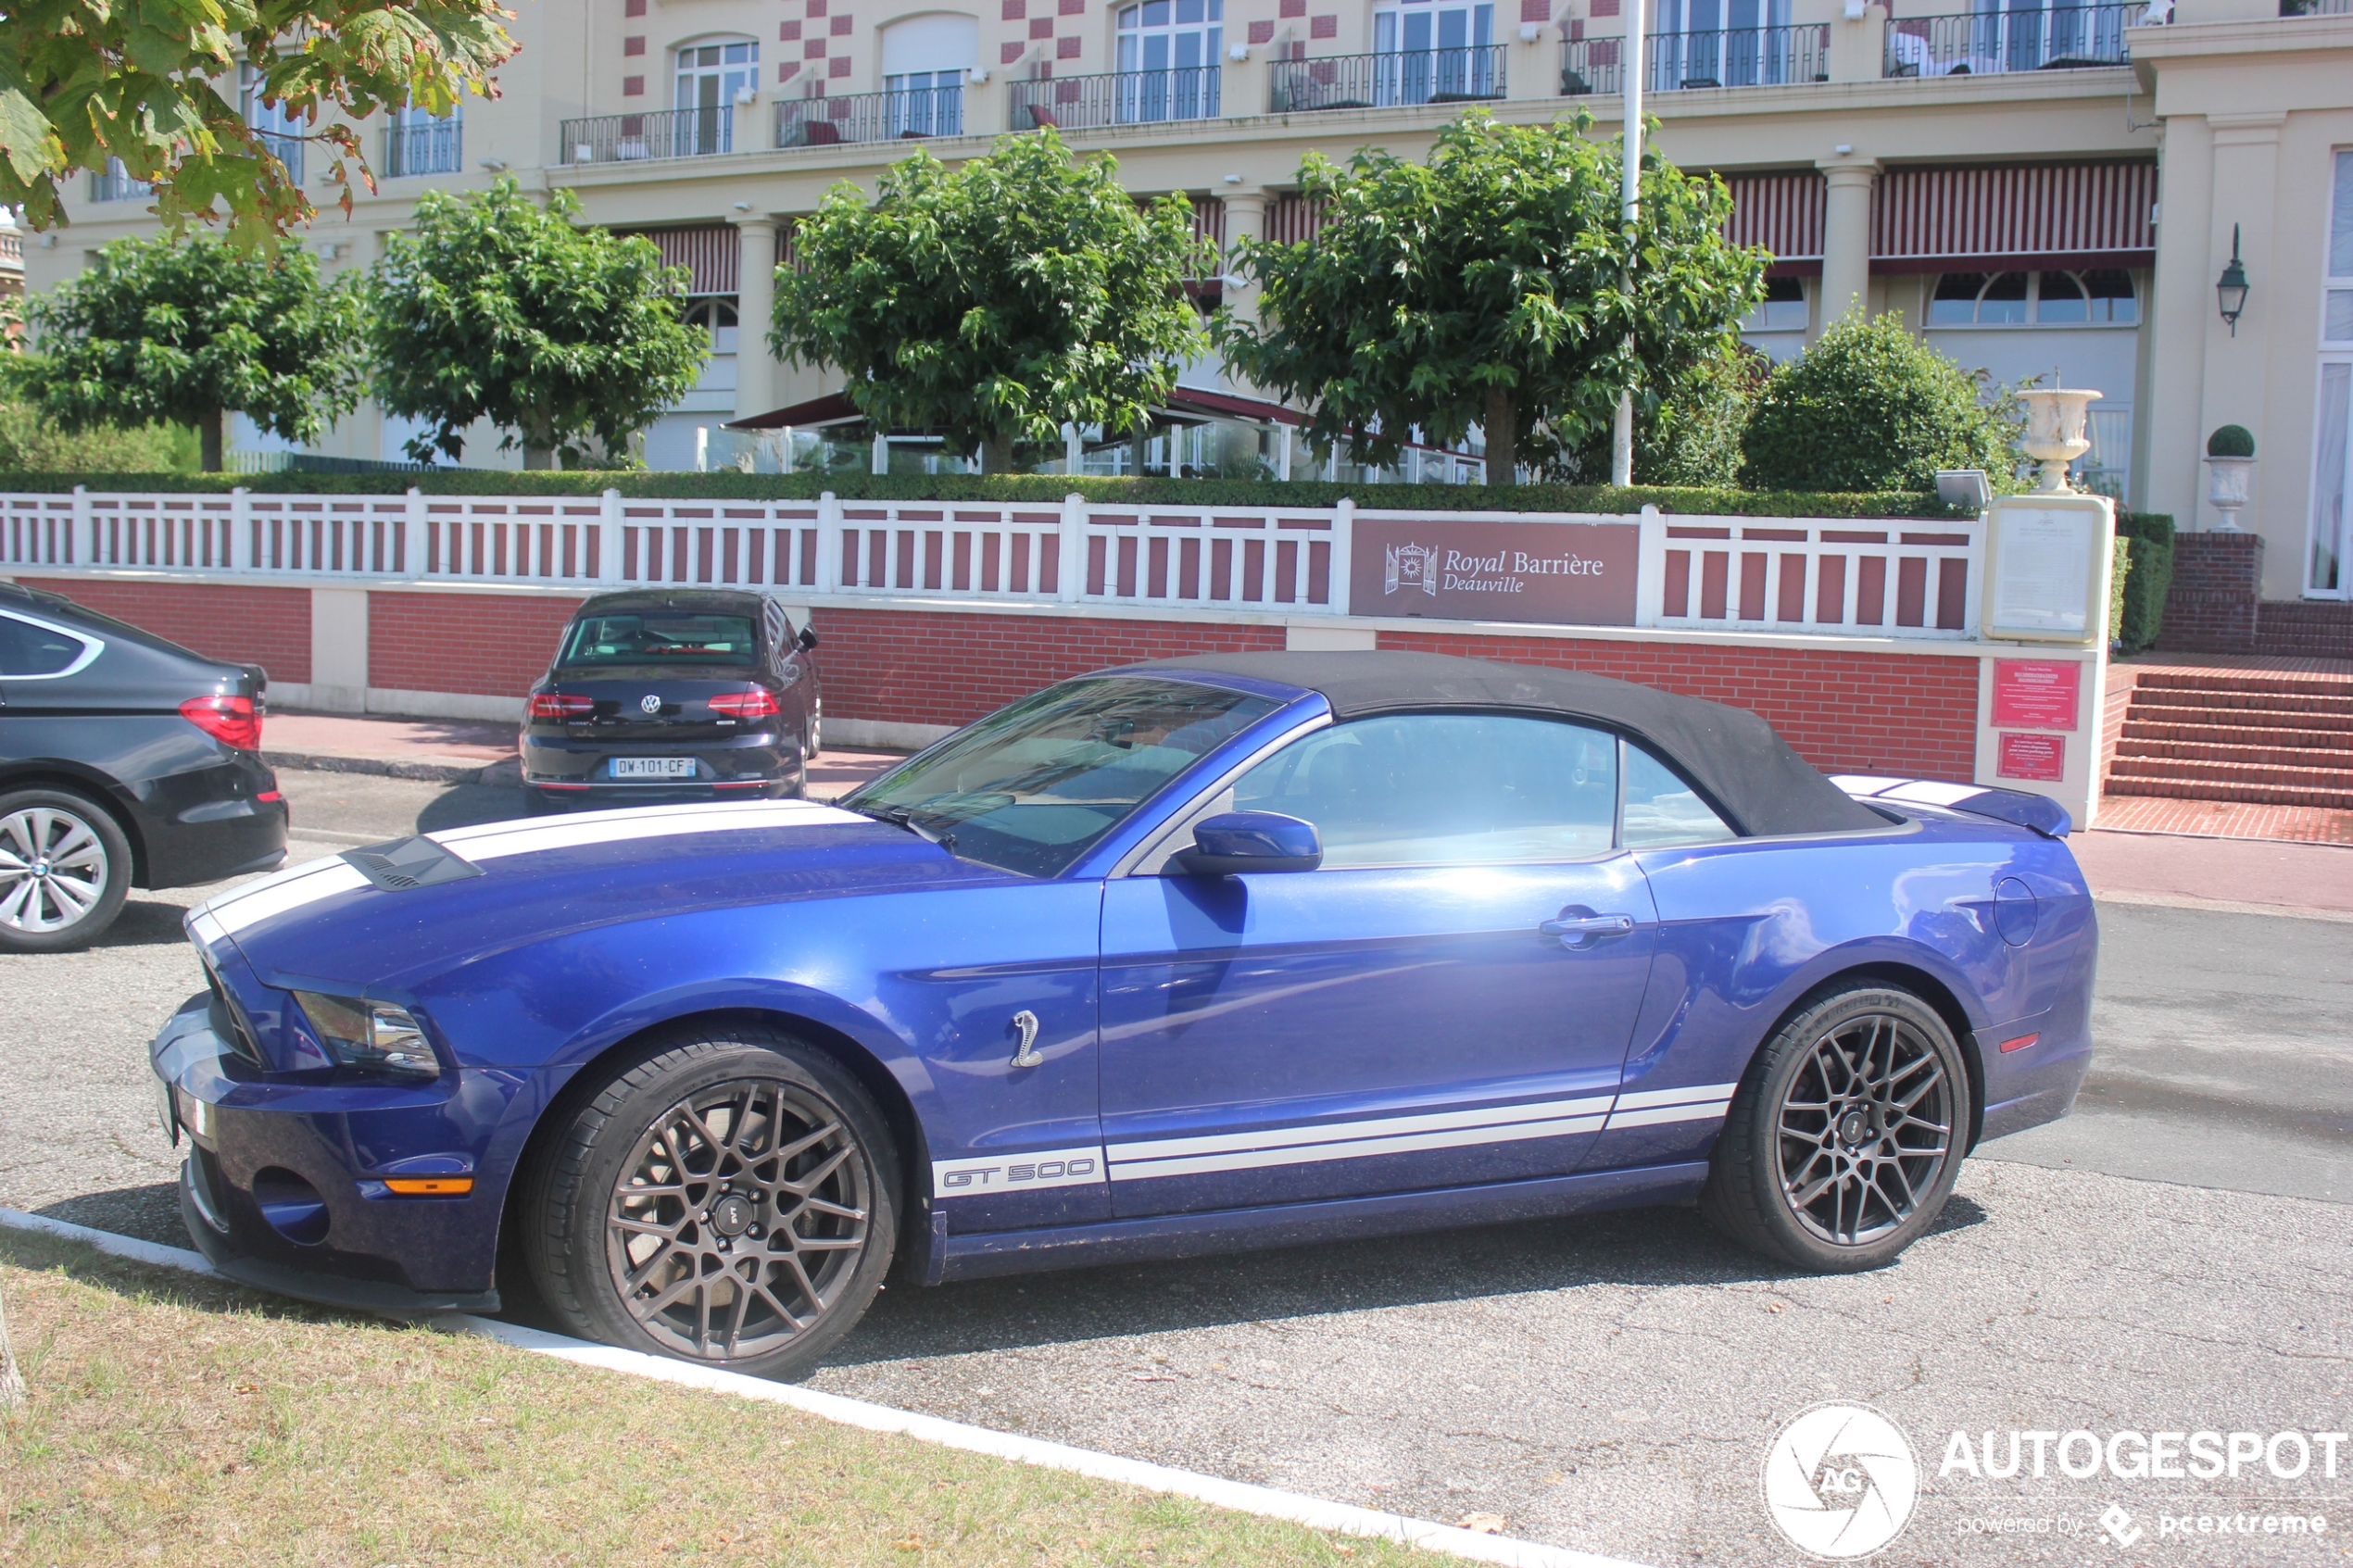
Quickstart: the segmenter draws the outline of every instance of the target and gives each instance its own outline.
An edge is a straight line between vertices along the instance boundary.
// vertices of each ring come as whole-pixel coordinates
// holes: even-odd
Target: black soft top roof
[[[1121,673],[1200,671],[1307,688],[1325,696],[1339,721],[1394,711],[1527,710],[1590,721],[1647,742],[1687,775],[1739,831],[1754,836],[1884,829],[1887,820],[1847,796],[1795,754],[1768,722],[1748,711],[1587,672],[1408,652],[1342,651],[1200,656],[1126,667]]]

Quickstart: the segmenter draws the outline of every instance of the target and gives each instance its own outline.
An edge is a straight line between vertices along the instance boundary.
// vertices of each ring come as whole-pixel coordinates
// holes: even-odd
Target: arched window
[[[732,390],[736,384],[736,357],[738,351],[739,332],[737,308],[734,298],[715,296],[689,300],[681,308],[681,319],[688,325],[703,328],[709,338],[709,354],[697,387],[705,391]]]
[[[2138,321],[2138,304],[2130,272],[2116,269],[2097,269],[2078,272],[2058,271],[1945,274],[1940,278],[1930,305],[1928,325],[2129,325]]]
[[[735,102],[741,96],[756,94],[759,86],[759,44],[749,41],[716,41],[684,45],[675,50],[675,82],[673,106],[684,122],[676,132],[677,156],[732,152]]]

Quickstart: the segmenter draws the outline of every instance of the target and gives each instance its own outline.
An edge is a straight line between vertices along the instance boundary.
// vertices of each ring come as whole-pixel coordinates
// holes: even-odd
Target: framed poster
[[[2054,729],[2072,732],[2077,729],[2082,665],[2070,659],[1994,659],[1992,725],[1998,729]]]
[[[1986,638],[2090,644],[2106,634],[2107,583],[2112,550],[2113,512],[2104,496],[2031,494],[1999,498],[1989,510],[1982,630]]]
[[[1997,778],[2057,784],[2063,780],[2066,742],[2062,735],[2005,732],[1999,737]]]

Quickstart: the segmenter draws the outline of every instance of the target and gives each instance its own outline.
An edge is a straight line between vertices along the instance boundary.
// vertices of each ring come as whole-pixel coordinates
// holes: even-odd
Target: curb
[[[521,784],[521,759],[510,757],[489,764],[425,761],[357,754],[314,753],[264,750],[260,759],[271,768],[373,775],[421,781],[511,786]]]
[[[1340,1534],[1393,1540],[1406,1546],[1507,1568],[1642,1568],[1640,1564],[1503,1536],[1480,1534],[1431,1522],[974,1426],[820,1391],[587,1342],[476,1316],[451,1313],[428,1320],[450,1331],[487,1337],[522,1350],[602,1370],[784,1405],[827,1421],[1167,1494],[1189,1497],[1222,1508]],[[218,1273],[200,1254],[0,1207],[0,1228],[50,1235],[145,1264],[208,1275]]]

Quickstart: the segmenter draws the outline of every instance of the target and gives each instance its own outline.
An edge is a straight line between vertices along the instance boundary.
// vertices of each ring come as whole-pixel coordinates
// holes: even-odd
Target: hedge
[[[2130,655],[2153,647],[2160,633],[2174,564],[2174,521],[2171,515],[2119,512],[2116,523],[2120,558],[2129,549],[2132,568],[2122,587],[2120,610],[2112,622],[2123,653]]]
[[[613,488],[628,498],[812,500],[828,489],[844,500],[1055,504],[1073,491],[1098,504],[1230,507],[1329,507],[1345,496],[1370,510],[1631,513],[1652,504],[1666,513],[1773,517],[1955,519],[1974,514],[1944,506],[1933,494],[1767,492],[1650,487],[1529,485],[1491,488],[1422,484],[1353,485],[1329,483],[1012,475],[744,474],[739,472],[456,470],[380,474],[0,473],[0,493],[68,493],[78,483],[95,491],[221,493],[239,485],[258,494],[398,495],[411,487],[436,495],[581,496]]]

